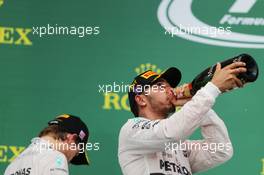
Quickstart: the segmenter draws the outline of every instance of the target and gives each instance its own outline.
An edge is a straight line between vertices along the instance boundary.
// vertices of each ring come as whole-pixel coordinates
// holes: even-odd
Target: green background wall
[[[171,66],[175,66],[182,70],[183,78],[181,83],[188,82],[198,73],[205,68],[217,62],[242,53],[249,53],[255,58],[259,65],[260,71],[259,79],[253,84],[249,84],[244,88],[225,94],[218,98],[214,108],[225,122],[229,130],[234,149],[234,156],[228,163],[204,173],[206,175],[237,174],[246,175],[261,174],[263,166],[262,160],[264,156],[263,121],[263,87],[262,68],[264,64],[263,49],[227,47],[203,44],[163,34],[166,32],[158,20],[157,13],[160,1],[126,0],[114,0],[104,1],[100,0],[58,1],[23,0],[25,1],[3,0],[0,9],[0,147],[0,172],[3,173],[15,151],[21,147],[27,146],[30,142],[47,123],[51,119],[59,114],[69,113],[81,116],[88,125],[91,133],[90,142],[95,143],[100,143],[100,151],[89,151],[91,166],[70,167],[71,174],[90,174],[99,175],[108,174],[117,175],[121,174],[117,157],[118,133],[123,123],[133,115],[127,109],[126,93],[113,93],[111,97],[99,92],[98,85],[118,83],[130,83],[136,74],[135,70],[142,64],[151,63],[163,70]],[[47,24],[66,26],[100,26],[100,34],[82,37],[61,35],[40,37],[33,34],[32,28],[38,26],[47,26]],[[197,17],[213,25],[215,19],[219,20],[235,0],[216,1],[208,0],[194,0],[192,8]],[[27,36],[31,43],[30,45],[20,44],[15,43],[19,36],[15,29],[20,28],[32,30]],[[234,26],[235,30],[242,32],[255,33],[263,37],[263,26]],[[264,1],[258,2],[257,6],[251,9],[249,15],[264,17]],[[1,32],[5,27],[15,31],[11,35]],[[117,103],[111,103],[108,98],[114,99]],[[15,41],[9,43],[5,42],[11,38]]]

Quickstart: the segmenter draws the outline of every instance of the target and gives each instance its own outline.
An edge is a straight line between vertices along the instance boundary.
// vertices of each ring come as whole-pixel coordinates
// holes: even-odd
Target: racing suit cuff
[[[215,99],[220,93],[221,95],[221,92],[218,87],[213,84],[212,82],[208,82],[204,88],[203,89],[208,93]]]

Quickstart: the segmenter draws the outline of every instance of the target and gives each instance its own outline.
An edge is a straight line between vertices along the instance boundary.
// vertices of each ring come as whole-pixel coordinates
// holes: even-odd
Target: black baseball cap
[[[140,86],[152,85],[153,84],[159,79],[161,78],[166,80],[170,85],[171,87],[175,88],[179,83],[181,79],[181,74],[180,70],[175,67],[170,67],[170,68],[163,72],[164,73],[159,74],[151,70],[148,70],[142,73],[135,77],[133,81],[130,86],[128,94],[129,100],[130,108],[135,117],[138,117],[138,108],[134,97],[142,92],[138,92],[137,87]]]
[[[86,147],[89,135],[89,131],[85,123],[78,117],[73,115],[68,114],[64,114],[56,117],[55,119],[48,122],[49,125],[58,125],[61,130],[65,132],[73,134],[77,134],[78,138],[78,143],[83,143],[84,145],[84,150]],[[81,153],[81,152],[69,162],[75,165],[88,165],[90,164],[86,150],[85,150]]]

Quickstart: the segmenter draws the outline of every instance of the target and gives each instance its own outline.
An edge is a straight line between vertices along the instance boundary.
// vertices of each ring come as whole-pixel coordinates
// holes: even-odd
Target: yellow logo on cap
[[[147,72],[141,75],[141,77],[142,77],[146,79],[147,79],[152,76],[155,75],[159,75],[155,72],[151,71],[147,71]]]
[[[69,118],[71,116],[67,114],[64,114],[57,117],[58,118]]]

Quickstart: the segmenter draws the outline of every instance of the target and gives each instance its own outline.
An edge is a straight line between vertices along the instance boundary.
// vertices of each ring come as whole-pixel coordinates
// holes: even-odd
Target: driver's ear
[[[146,106],[147,102],[146,104],[147,100],[146,97],[142,95],[136,95],[135,97],[135,101],[136,101],[138,105],[143,107]]]

